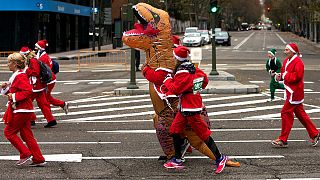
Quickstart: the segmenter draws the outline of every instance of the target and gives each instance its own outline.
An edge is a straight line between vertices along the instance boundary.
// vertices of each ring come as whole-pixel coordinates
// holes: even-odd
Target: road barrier
[[[127,70],[129,62],[128,55],[127,51],[121,50],[111,50],[91,51],[87,50],[85,51],[79,51],[77,61],[78,59],[78,70],[79,72],[81,68],[84,68],[101,67],[101,68],[106,67],[109,65],[124,65],[126,70]]]

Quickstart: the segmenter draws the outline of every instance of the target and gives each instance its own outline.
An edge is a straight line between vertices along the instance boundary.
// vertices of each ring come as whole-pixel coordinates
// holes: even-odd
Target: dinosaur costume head
[[[122,39],[125,44],[132,48],[143,50],[146,52],[146,62],[150,67],[155,68],[161,67],[166,68],[173,69],[175,65],[173,58],[172,49],[172,38],[170,20],[168,13],[160,9],[155,8],[148,4],[144,3],[139,3],[133,6],[133,10],[134,14],[140,23],[135,23],[134,29],[128,31],[123,33]]]

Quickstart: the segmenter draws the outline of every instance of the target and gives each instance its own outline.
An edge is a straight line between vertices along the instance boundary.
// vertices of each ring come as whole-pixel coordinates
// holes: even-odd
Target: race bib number
[[[202,85],[203,83],[204,77],[199,77],[201,78],[197,78],[193,80],[193,93],[195,94],[200,93],[202,89]]]

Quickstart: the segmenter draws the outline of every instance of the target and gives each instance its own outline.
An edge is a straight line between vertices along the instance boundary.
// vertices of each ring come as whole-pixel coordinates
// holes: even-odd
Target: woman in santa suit
[[[48,88],[46,95],[47,99],[47,101],[51,104],[55,106],[59,106],[60,107],[64,110],[65,114],[67,114],[69,110],[69,103],[58,99],[53,97],[51,94],[56,82],[56,77],[54,73],[52,73],[52,81],[47,84]],[[47,53],[46,53],[45,49],[48,44],[46,40],[40,40],[35,44],[35,48],[37,51],[37,53],[36,58],[46,64],[52,69],[53,63],[51,59]],[[55,121],[51,124],[54,125],[56,124],[56,121]],[[50,125],[50,122],[47,124]]]
[[[26,60],[27,67],[25,70],[25,72],[29,78],[32,85],[32,89],[33,93],[31,97],[32,101],[35,99],[39,108],[40,108],[44,116],[47,121],[47,125],[43,126],[46,128],[52,127],[52,126],[56,125],[56,121],[52,114],[50,106],[50,104],[47,100],[46,95],[47,84],[41,82],[40,77],[40,66],[38,61],[34,58],[34,54],[30,50],[28,47],[22,47],[20,50],[20,54],[25,57],[27,61]],[[35,120],[34,118],[31,122],[32,125],[35,125]]]
[[[4,135],[10,142],[20,153],[20,160],[15,164],[20,166],[26,163],[32,159],[30,166],[42,166],[46,164],[45,160],[38,145],[36,140],[33,135],[31,128],[30,122],[35,116],[32,102],[31,98],[32,92],[32,87],[29,81],[28,76],[22,71],[25,67],[25,58],[18,53],[13,53],[8,56],[8,64],[9,70],[13,72],[12,76],[10,78],[8,83],[1,84],[1,94],[8,96],[8,107],[4,115],[3,119],[6,125],[4,129]],[[22,139],[21,140],[17,134],[19,132]],[[23,140],[26,144],[25,146],[22,141]]]

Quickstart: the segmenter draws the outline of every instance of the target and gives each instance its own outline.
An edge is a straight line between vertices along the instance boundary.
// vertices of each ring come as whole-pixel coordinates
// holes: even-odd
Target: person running
[[[8,56],[8,66],[9,70],[13,72],[12,76],[10,78],[8,83],[1,84],[1,94],[7,96],[8,100],[7,109],[3,117],[3,120],[5,124],[4,135],[13,146],[19,151],[20,155],[20,160],[16,162],[16,166],[20,166],[32,160],[31,166],[44,166],[46,163],[36,140],[32,132],[30,122],[35,116],[34,109],[31,98],[32,92],[32,87],[29,81],[28,76],[22,71],[25,67],[25,58],[18,53],[13,53]],[[16,134],[20,133],[21,138]],[[22,140],[23,140],[26,144],[25,146]]]
[[[56,82],[56,77],[54,73],[52,73],[52,81],[48,83],[47,84],[48,88],[46,94],[47,101],[51,104],[55,106],[59,106],[60,107],[64,110],[65,114],[68,114],[69,110],[69,103],[58,99],[53,97],[51,94]],[[52,69],[52,61],[48,54],[46,53],[45,49],[48,44],[46,40],[41,40],[36,43],[35,42],[36,55],[37,53],[36,58],[46,64]],[[58,123],[55,121],[51,121],[45,126],[52,127],[50,126],[54,126]]]
[[[316,127],[306,113],[303,106],[304,96],[304,64],[300,57],[300,53],[297,45],[292,43],[286,45],[284,52],[286,56],[280,73],[276,74],[275,77],[276,81],[283,81],[284,86],[286,90],[285,93],[285,102],[283,107],[281,111],[281,119],[282,123],[281,132],[280,136],[276,139],[271,141],[272,145],[278,147],[287,147],[288,145],[287,140],[289,136],[294,120],[294,114],[303,125],[306,129],[310,137],[312,146],[316,147],[319,141],[320,134]]]
[[[32,89],[33,93],[31,97],[32,101],[36,100],[38,106],[41,110],[42,113],[47,121],[47,125],[44,126],[45,128],[52,127],[50,124],[54,124],[54,122],[56,122],[54,117],[53,116],[51,111],[50,104],[47,100],[46,95],[47,85],[40,80],[40,66],[38,61],[34,58],[35,54],[27,47],[25,46],[20,49],[20,54],[24,57],[26,58],[26,62],[27,68],[26,66],[25,72],[29,78],[32,85]],[[31,125],[35,125],[35,121],[36,117],[31,121]]]
[[[270,91],[271,95],[270,100],[267,101],[273,101],[275,98],[275,93],[276,89],[285,89],[283,84],[280,82],[276,82],[274,77],[275,73],[280,73],[281,68],[282,66],[281,62],[276,56],[276,50],[272,48],[268,52],[268,59],[266,63],[266,68],[267,72],[269,72],[271,78],[269,88],[270,86]]]
[[[183,142],[183,132],[186,128],[187,124],[190,124],[191,127],[195,132],[205,143],[213,153],[216,158],[216,163],[217,167],[215,172],[218,174],[222,172],[228,160],[228,156],[221,154],[212,137],[210,136],[211,132],[209,129],[207,124],[201,119],[200,114],[203,105],[201,96],[200,91],[206,87],[209,81],[207,75],[201,70],[189,62],[187,58],[191,50],[183,46],[179,46],[173,50],[174,56],[176,60],[176,66],[173,77],[169,73],[163,82],[165,86],[169,92],[179,96],[179,104],[178,111],[174,119],[170,128],[170,133],[173,137],[175,152],[175,157],[165,163],[164,166],[167,168],[183,168],[183,163],[181,160],[181,151],[180,149]]]

